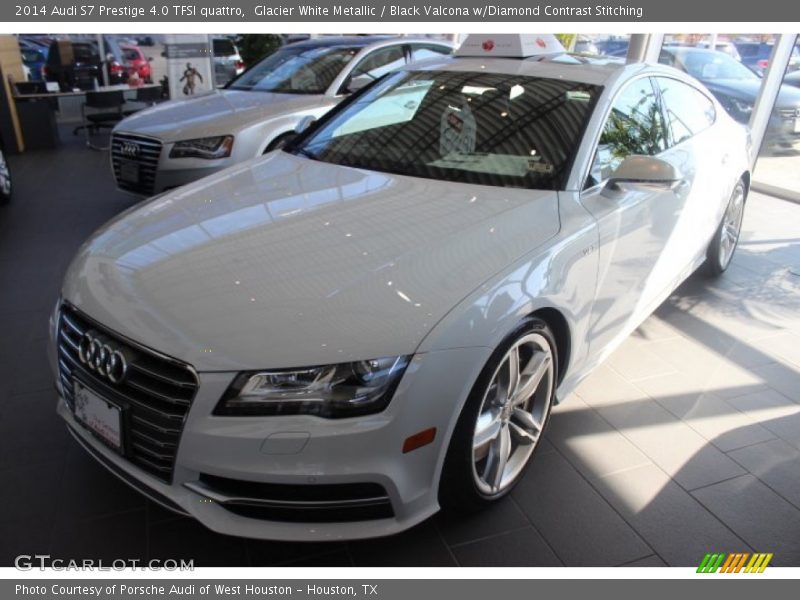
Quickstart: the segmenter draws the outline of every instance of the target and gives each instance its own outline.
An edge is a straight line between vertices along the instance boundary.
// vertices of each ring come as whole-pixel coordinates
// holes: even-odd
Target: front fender
[[[426,352],[448,349],[480,346],[494,348],[516,327],[520,320],[534,312],[545,308],[557,310],[564,318],[568,327],[570,354],[566,364],[561,365],[563,377],[560,389],[561,394],[567,394],[580,377],[588,356],[587,332],[590,312],[596,288],[598,261],[596,223],[577,200],[577,193],[559,192],[559,211],[561,226],[558,234],[487,281],[449,312],[432,330],[421,343],[419,351]]]

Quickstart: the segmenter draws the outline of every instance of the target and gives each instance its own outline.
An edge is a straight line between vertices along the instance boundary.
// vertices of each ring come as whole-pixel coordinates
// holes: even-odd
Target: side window
[[[606,180],[621,163],[624,158],[630,155],[656,155],[666,149],[666,128],[654,88],[650,78],[642,78],[629,84],[614,100],[611,111],[603,128],[587,182],[587,188]]]
[[[411,62],[418,61],[434,58],[439,58],[450,55],[452,51],[449,47],[433,44],[411,44]]]
[[[680,81],[660,76],[657,81],[661,91],[662,102],[667,122],[672,134],[673,144],[678,144],[708,128],[715,122],[716,112],[713,102],[702,93],[691,86]]]
[[[404,66],[405,62],[403,47],[400,44],[379,49],[374,51],[369,54],[356,65],[351,75],[352,80],[359,77],[367,77],[371,79],[377,79],[386,73],[400,67]]]

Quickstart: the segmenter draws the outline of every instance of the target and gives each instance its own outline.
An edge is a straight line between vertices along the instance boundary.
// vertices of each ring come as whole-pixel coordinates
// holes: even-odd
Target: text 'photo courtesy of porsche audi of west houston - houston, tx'
[[[58,409],[75,438],[106,467],[152,499],[228,535],[273,539],[318,540],[381,536],[405,530],[445,507],[472,511],[508,495],[533,457],[552,409],[700,265],[713,276],[726,270],[737,243],[749,182],[749,133],[691,76],[660,64],[623,64],[567,54],[553,35],[472,35],[455,54],[395,70],[347,99],[289,145],[141,203],[105,225],[82,246],[68,269],[51,324],[51,359],[60,395]]]

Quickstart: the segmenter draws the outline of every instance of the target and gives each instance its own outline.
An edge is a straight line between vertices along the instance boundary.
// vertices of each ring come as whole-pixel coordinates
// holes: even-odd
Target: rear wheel
[[[548,326],[540,319],[532,317],[522,322],[518,328],[506,338],[489,359],[471,392],[457,423],[446,457],[439,496],[443,506],[466,512],[481,508],[507,495],[520,479],[537,449],[550,414],[555,394],[557,359],[555,340]]]
[[[733,191],[724,215],[717,231],[711,241],[707,250],[706,269],[710,275],[716,276],[724,272],[729,266],[738,243],[743,219],[746,196],[746,188],[744,182],[740,180],[736,185]]]

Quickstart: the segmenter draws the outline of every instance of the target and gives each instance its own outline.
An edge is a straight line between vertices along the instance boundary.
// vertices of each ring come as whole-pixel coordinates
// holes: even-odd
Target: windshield
[[[758,79],[758,76],[745,66],[728,55],[719,52],[709,51],[674,51],[675,59],[680,67],[695,78],[706,81],[722,79]]]
[[[318,47],[308,48],[287,46],[267,57],[233,81],[227,88],[237,90],[251,90],[267,92],[305,94],[323,94],[345,66],[359,51],[360,47]]]
[[[342,110],[335,113],[295,150],[298,154],[335,164],[440,180],[532,189],[561,189],[601,88],[568,80],[471,72],[424,71],[392,73]]]

